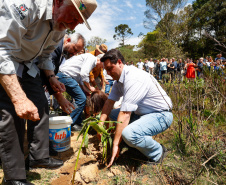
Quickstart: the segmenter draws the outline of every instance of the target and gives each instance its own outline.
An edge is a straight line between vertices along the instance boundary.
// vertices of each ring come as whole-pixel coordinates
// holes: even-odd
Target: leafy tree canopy
[[[113,35],[113,37],[115,40],[119,40],[120,41],[120,45],[123,46],[125,45],[125,41],[132,35],[133,35],[131,28],[128,28],[130,27],[126,24],[121,24],[116,27],[115,28],[115,33],[117,34]]]
[[[95,36],[91,38],[87,43],[87,49],[91,51],[96,49],[96,45],[100,45],[106,43],[107,40],[105,39],[103,39],[97,36]]]

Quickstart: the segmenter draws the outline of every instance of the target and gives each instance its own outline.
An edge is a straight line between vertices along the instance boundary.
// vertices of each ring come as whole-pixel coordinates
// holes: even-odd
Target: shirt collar
[[[123,70],[118,81],[118,82],[123,83],[125,78],[125,76],[128,66],[124,65]]]
[[[42,16],[42,14],[45,18],[45,20],[51,20],[52,18],[53,2],[53,0],[48,0],[46,1],[37,1],[39,2],[40,12],[40,16]]]

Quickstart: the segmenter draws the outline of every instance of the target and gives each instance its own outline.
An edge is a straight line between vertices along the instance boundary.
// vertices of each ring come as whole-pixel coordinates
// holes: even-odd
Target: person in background
[[[136,64],[137,68],[143,70],[144,68],[144,62],[143,64],[142,59],[139,59],[139,62]]]
[[[144,66],[144,70],[149,73],[149,61],[147,60],[145,60]]]
[[[103,73],[103,68],[101,68],[98,66],[96,67],[94,67],[90,73],[90,84],[91,82],[92,86],[96,88],[96,90],[102,90],[100,89],[104,90],[105,86],[105,81]],[[107,46],[104,44],[100,44],[102,45],[96,45],[96,49],[95,50],[90,52],[92,55],[97,56],[101,54],[103,54],[107,52]]]
[[[160,64],[159,76],[159,80],[162,80],[162,75],[166,74],[167,72],[167,63],[165,58],[162,58]],[[167,60],[168,62],[168,59]]]
[[[156,69],[154,71],[155,77],[158,81],[159,80],[160,66],[160,61],[156,59],[155,65],[154,69]]]
[[[79,7],[81,1],[75,0],[48,0],[43,1],[37,0],[29,0],[17,1],[13,0],[7,1],[0,0],[1,13],[0,20],[1,25],[0,44],[1,42],[0,55],[0,128],[0,156],[2,163],[4,175],[2,185],[31,185],[32,183],[27,182],[23,149],[23,145],[25,130],[25,118],[27,121],[27,133],[29,153],[27,160],[27,169],[40,167],[47,168],[56,168],[63,165],[63,161],[49,157],[49,125],[48,106],[39,73],[39,69],[43,70],[54,91],[60,93],[65,91],[65,86],[57,80],[54,74],[54,67],[51,60],[51,54],[65,35],[65,30],[69,29],[73,30],[78,24],[85,22],[90,29],[87,20],[97,7],[96,0],[83,0],[83,6],[87,8],[81,13]],[[35,58],[39,58],[39,63],[35,63]]]
[[[215,63],[219,58],[221,61],[225,59],[224,56],[223,58],[221,53],[216,55],[218,56],[215,58]]]
[[[195,73],[196,75],[195,71],[195,67],[196,65],[191,61],[193,60],[187,59],[188,62],[186,66],[186,77],[189,79],[194,80],[196,76]]]
[[[107,74],[106,70],[104,69],[103,73],[106,81],[105,82],[106,86],[105,84],[105,92],[108,96],[110,91],[110,90],[113,85],[114,81],[112,77],[111,76]]]
[[[184,71],[185,64],[182,62],[182,59],[179,59],[177,66],[177,71],[179,82],[183,81]]]
[[[170,59],[168,65],[167,64],[168,69],[167,72],[169,73],[170,77],[170,82],[173,82],[174,76],[174,69],[175,67],[173,63],[172,64],[172,59]]]
[[[202,56],[198,61],[197,59],[197,75],[199,78],[202,77],[203,73],[203,66],[207,64],[204,63]]]
[[[154,63],[152,58],[150,58],[149,65],[149,71],[151,75],[154,75]]]
[[[173,59],[172,57],[172,62],[174,65],[174,74],[173,79],[174,81],[177,76],[177,62],[174,57]]]

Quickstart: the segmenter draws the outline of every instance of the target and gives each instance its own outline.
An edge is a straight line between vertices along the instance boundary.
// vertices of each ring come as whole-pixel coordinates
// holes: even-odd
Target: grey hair
[[[79,33],[75,33],[67,35],[67,38],[70,38],[71,41],[69,41],[75,44],[77,43],[80,38],[83,42],[83,46],[87,45],[86,44],[86,41],[84,37],[82,37],[84,36]]]

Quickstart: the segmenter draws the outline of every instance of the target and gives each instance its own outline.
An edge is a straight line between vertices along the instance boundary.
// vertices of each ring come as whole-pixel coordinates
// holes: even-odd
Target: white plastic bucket
[[[72,121],[71,117],[67,116],[57,116],[49,118],[49,135],[50,145],[54,150],[58,152],[62,152],[67,150],[70,148],[71,142],[71,125]]]

